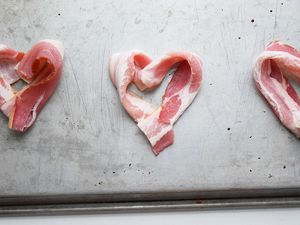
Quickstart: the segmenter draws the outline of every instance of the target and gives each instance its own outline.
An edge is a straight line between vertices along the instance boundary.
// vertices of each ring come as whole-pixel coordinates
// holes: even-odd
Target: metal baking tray
[[[218,0],[189,1],[179,0],[153,1],[122,0],[80,1],[73,0],[59,1],[18,0],[20,1],[0,1],[0,41],[12,47],[25,51],[39,40],[48,38],[61,40],[65,47],[64,69],[60,85],[41,113],[33,128],[24,134],[17,134],[6,129],[7,119],[0,115],[0,214],[58,213],[99,212],[138,209],[178,209],[259,206],[299,206],[300,188],[300,141],[281,125],[254,87],[251,71],[255,58],[271,40],[278,39],[300,48],[300,4],[298,0],[266,1]],[[199,54],[204,64],[204,80],[199,93],[191,107],[187,110],[175,125],[175,143],[155,158],[145,137],[123,109],[108,74],[108,61],[111,53],[140,48],[155,58],[171,50],[187,50]],[[161,96],[167,84],[167,80],[157,91],[144,96],[155,104],[159,104]]]

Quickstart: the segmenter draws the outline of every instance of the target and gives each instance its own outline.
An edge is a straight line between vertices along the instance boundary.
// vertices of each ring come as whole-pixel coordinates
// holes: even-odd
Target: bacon
[[[11,107],[6,103],[9,102],[14,98],[15,92],[11,85],[12,84],[20,79],[15,69],[16,64],[23,58],[24,54],[8,47],[5,45],[0,44],[0,108],[4,113],[5,115],[9,116],[9,111]]]
[[[34,122],[45,104],[56,88],[59,82],[61,77],[63,57],[63,48],[60,42],[52,40],[43,40],[34,45],[30,51],[24,55],[13,50],[9,51],[3,47],[8,52],[7,57],[0,57],[0,64],[2,64],[5,60],[10,62],[15,67],[15,71],[10,69],[10,73],[9,73],[5,74],[0,73],[0,106],[3,113],[9,117],[9,122],[8,127],[13,130],[23,132],[27,130]],[[15,81],[21,78],[23,80],[29,84],[27,85],[17,92],[10,86],[11,82],[11,79],[7,78],[7,74],[11,77],[16,77]]]
[[[123,53],[113,54],[110,60],[110,75],[113,83],[117,89],[121,103],[131,117],[136,121],[138,126],[148,139],[152,146],[153,153],[157,155],[167,147],[173,143],[174,139],[173,125],[192,102],[198,92],[202,78],[202,67],[200,59],[197,55],[187,52],[172,52],[154,61],[147,55],[140,51],[129,51]],[[155,89],[159,86],[169,71],[175,67],[175,71],[171,80],[169,83],[163,96],[161,105],[155,107],[135,94],[128,88],[130,84],[134,84],[142,91]]]
[[[270,43],[262,54],[257,59],[254,69],[254,78],[257,89],[259,90],[271,107],[273,111],[282,123],[299,138],[300,136],[300,99],[297,93],[291,84],[290,84],[288,79],[291,79],[300,84],[300,52],[288,45],[282,43],[278,41],[275,41]]]
[[[23,58],[24,54],[23,52],[19,52],[12,49],[4,45],[0,44],[0,76],[4,78],[3,79],[10,84],[11,84],[19,80],[19,77],[15,71],[15,67],[18,62]]]

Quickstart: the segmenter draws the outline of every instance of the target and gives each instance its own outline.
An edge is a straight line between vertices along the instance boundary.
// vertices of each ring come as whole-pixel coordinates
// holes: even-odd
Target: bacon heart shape
[[[5,115],[9,118],[9,122],[8,127],[13,130],[22,132],[27,130],[34,122],[45,104],[56,88],[59,82],[61,77],[63,57],[64,52],[62,44],[60,42],[53,40],[44,40],[35,44],[29,52],[25,54],[14,50],[4,45],[0,45],[0,108]],[[24,80],[28,84],[19,91],[16,91],[11,85],[20,79]]]
[[[123,53],[113,54],[110,60],[110,76],[112,81],[118,92],[121,103],[131,117],[136,121],[138,126],[148,139],[151,144],[154,154],[157,155],[165,148],[172,144],[174,139],[173,125],[192,102],[198,92],[202,78],[202,64],[199,57],[195,54],[187,52],[173,52],[165,55],[157,60],[152,61],[151,57],[140,51],[129,51]],[[135,84],[141,91],[154,89],[159,86],[167,74],[172,68],[176,69],[168,85],[162,98],[162,102],[160,106],[156,107],[144,100],[128,88],[130,84]]]
[[[254,78],[257,88],[267,101],[276,115],[284,125],[298,137],[300,137],[300,99],[297,93],[287,79],[291,79],[300,84],[300,52],[288,45],[283,44],[279,41],[275,41],[270,43],[262,54],[257,59],[254,69]]]

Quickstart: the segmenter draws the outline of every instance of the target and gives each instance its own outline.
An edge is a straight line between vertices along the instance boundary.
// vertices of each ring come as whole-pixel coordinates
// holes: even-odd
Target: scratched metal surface
[[[33,128],[24,135],[17,135],[7,130],[7,119],[0,115],[0,193],[2,197],[33,195],[43,196],[61,194],[84,194],[145,193],[215,190],[281,188],[300,188],[300,142],[279,123],[269,108],[255,90],[251,76],[251,68],[255,58],[271,40],[278,39],[300,48],[300,4],[298,0],[266,1],[219,0],[199,1],[170,0],[166,1],[113,1],[109,0],[95,1],[58,1],[0,1],[0,42],[24,51],[41,39],[50,38],[61,40],[65,47],[64,69],[61,84],[40,115]],[[170,50],[180,49],[192,51],[200,55],[204,65],[204,81],[199,94],[192,105],[175,125],[175,143],[156,158],[146,140],[135,124],[122,108],[108,75],[108,60],[111,53],[134,48],[143,50],[156,57]],[[160,97],[167,83],[165,81],[155,94],[146,97],[158,104]]]

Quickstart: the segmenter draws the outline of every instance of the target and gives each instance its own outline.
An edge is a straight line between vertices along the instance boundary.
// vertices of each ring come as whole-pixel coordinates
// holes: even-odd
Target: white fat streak
[[[152,146],[156,146],[154,145],[165,135],[174,128],[173,127],[173,126],[169,124],[170,125],[163,126],[165,127],[161,129],[161,131],[149,139],[150,142]]]
[[[276,95],[279,95],[281,99],[282,98],[284,102],[288,105],[290,109],[294,108],[296,106],[294,100],[287,94],[286,90],[282,87],[281,83],[279,83],[276,79],[272,78],[270,78],[270,79],[272,83],[275,87],[275,88],[278,92],[276,94],[273,93],[268,92],[270,96],[274,96],[274,98],[268,98],[272,101],[270,103],[273,107],[278,113],[280,118],[283,120],[284,120],[284,114],[283,116],[281,109],[280,111],[281,105],[279,104],[275,101]],[[266,90],[265,93],[267,92]]]
[[[293,116],[293,126],[290,126],[289,129],[291,129],[292,132],[299,138],[300,138],[300,115],[297,111],[297,116]]]
[[[174,124],[187,108],[192,102],[196,95],[198,91],[197,91],[190,93],[189,89],[192,83],[192,79],[191,77],[188,83],[183,89],[184,90],[180,92],[179,97],[181,101],[181,105],[179,109],[175,115],[170,119],[170,123],[173,124]],[[179,94],[177,93],[179,92],[175,93],[171,96],[167,98],[166,97],[166,102],[171,98],[176,95]]]
[[[170,58],[170,56],[168,55],[166,55],[152,61],[151,64],[150,64],[144,68],[142,74],[141,79],[142,83],[148,87],[150,87],[152,83],[158,83],[160,80],[156,75],[154,72],[153,68],[155,67],[163,61]]]
[[[9,84],[10,83],[7,83],[3,78],[3,82],[5,83],[5,86],[0,85],[0,96],[6,100],[4,101],[8,101],[11,97],[12,98],[14,94],[13,90]]]
[[[258,57],[257,62],[254,69],[254,78],[260,86],[260,90],[264,96],[268,99],[273,108],[278,112],[280,120],[284,122],[284,116],[280,108],[281,106],[277,104],[277,102],[274,97],[275,95],[269,91],[264,85],[262,79],[262,74],[261,72],[262,64],[265,60],[272,59],[283,59],[287,60],[292,63],[294,63],[294,67],[295,66],[300,68],[300,64],[298,64],[299,58],[286,52],[278,51],[265,51]],[[288,95],[286,91],[278,81],[272,78],[271,79],[272,83],[274,84],[276,89],[278,90],[278,94],[283,98],[288,107],[291,111],[293,122],[284,124],[290,129],[298,136],[300,136],[298,129],[300,128],[300,109],[297,103]],[[287,84],[284,83],[285,88]]]
[[[298,112],[297,111],[297,115],[293,117],[294,125],[292,129],[292,131],[296,134],[299,139],[300,135],[300,113]]]
[[[280,97],[282,97],[284,102],[288,105],[293,117],[293,121],[295,122],[293,125],[293,127],[300,129],[300,108],[296,102],[295,104],[295,102],[282,87],[280,83],[276,80],[272,78],[271,77],[272,83],[273,83],[277,90],[279,90]],[[282,115],[281,116],[282,118]]]
[[[60,54],[63,59],[64,55],[64,48],[61,42],[57,40],[45,39],[40,41],[41,42],[47,42],[51,44],[56,47]]]
[[[6,45],[0,44],[0,51],[2,51],[8,49],[8,47]]]
[[[9,49],[6,45],[0,44],[0,51],[2,51],[8,49]],[[18,62],[14,67],[14,71],[15,69],[16,71],[19,64]],[[12,80],[11,79],[10,84],[15,82],[17,80]],[[18,54],[17,52],[16,55]]]
[[[173,56],[172,53],[169,53],[155,60],[145,68],[144,68],[142,77],[141,78],[143,84],[149,87],[150,86],[154,83],[159,83],[160,81],[160,80],[156,75],[154,72],[153,68],[155,67],[163,61],[174,57],[182,58],[183,61],[185,58],[184,55],[188,53],[188,57],[186,59],[189,62],[194,60],[195,57],[198,61],[200,65],[201,68],[202,66],[202,61],[201,61],[199,56],[193,53],[187,52],[178,52],[178,55],[181,54],[183,55],[181,56]]]
[[[129,68],[128,64],[128,60],[134,55],[141,54],[147,55],[144,52],[136,50],[131,50],[133,51],[129,51],[122,53],[117,53],[112,55],[110,61],[110,75],[113,82],[119,92],[120,98],[125,97],[123,96],[127,93],[122,93],[120,92],[120,88],[124,83],[127,78],[125,75],[125,74]],[[116,68],[111,68],[114,67]]]
[[[14,70],[18,75],[19,77],[18,71],[17,73],[19,65],[21,61],[19,62],[14,66]]]
[[[153,68],[149,69],[148,68],[142,72],[141,80],[143,84],[147,87],[150,87],[152,83],[156,83],[160,81],[155,75],[155,72],[154,74]]]
[[[144,112],[144,116],[146,117],[147,115],[152,114],[155,110],[155,109],[151,104],[144,100],[138,97],[135,97],[131,95],[127,95],[128,99],[132,105],[133,105],[137,107]],[[143,119],[145,118],[140,118]]]
[[[119,90],[121,86],[124,82],[123,80],[125,79],[125,74],[129,67],[128,66],[128,61],[130,57],[131,53],[132,52],[127,52],[123,53],[119,53],[113,54],[110,58],[110,73],[111,79],[114,84],[118,90]]]
[[[32,116],[32,120],[30,121],[28,125],[26,125],[26,127],[30,127],[32,125],[36,118],[36,110],[39,105],[43,99],[44,98],[44,94],[40,96],[34,106],[31,111],[33,112]]]
[[[161,111],[161,107],[159,107],[155,112],[143,120],[140,121],[137,125],[147,136],[147,133],[148,127],[152,125],[154,119],[158,118]],[[154,145],[166,134],[170,131],[172,130],[173,126],[170,124],[166,124],[161,130],[161,131],[152,137],[150,138],[147,137],[152,146],[156,146]]]
[[[121,88],[120,88],[125,82],[127,78],[125,75],[125,74],[129,68],[128,65],[128,59],[126,57],[122,57],[118,59],[120,60],[116,66],[116,73],[114,77],[115,86],[116,86],[119,92],[121,98],[125,96],[121,96],[121,91],[120,93]],[[127,93],[122,93],[125,94]]]

